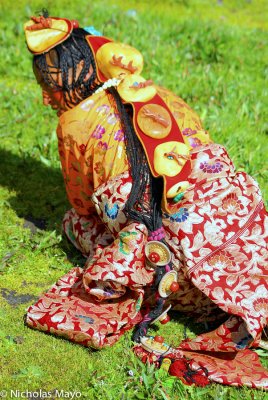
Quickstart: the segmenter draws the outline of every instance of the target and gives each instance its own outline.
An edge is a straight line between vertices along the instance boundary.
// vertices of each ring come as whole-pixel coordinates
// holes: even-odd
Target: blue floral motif
[[[111,297],[116,294],[116,295],[121,296],[125,294],[125,292],[124,291],[116,290],[113,289],[109,287],[104,287],[103,289],[105,297],[109,298],[110,297]]]
[[[104,287],[103,289],[106,296],[109,297],[110,297],[116,293],[117,292],[113,289],[109,287]]]
[[[170,220],[173,222],[183,222],[187,220],[189,216],[188,208],[182,207],[176,213],[169,215]]]
[[[106,203],[104,207],[105,212],[108,217],[113,220],[116,219],[117,216],[119,211],[119,207],[116,203],[111,206],[113,207],[109,207],[108,203]]]
[[[76,318],[80,318],[82,319],[87,323],[92,324],[94,323],[94,319],[93,319],[90,317],[84,315],[76,314],[75,315]]]
[[[253,339],[251,335],[249,333],[248,335],[240,339],[241,340],[237,342],[236,347],[236,348],[240,349],[244,349],[244,348],[248,347],[248,346],[252,341]]]

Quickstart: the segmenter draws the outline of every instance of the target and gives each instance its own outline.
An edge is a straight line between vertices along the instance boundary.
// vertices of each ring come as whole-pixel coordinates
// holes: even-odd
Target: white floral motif
[[[216,247],[221,245],[223,243],[224,237],[225,236],[223,231],[226,226],[226,224],[223,219],[215,219],[211,221],[207,221],[204,225],[204,235],[208,242],[212,244],[212,245]]]
[[[263,285],[259,285],[254,291],[250,290],[245,291],[241,291],[242,296],[243,294],[243,298],[241,301],[241,306],[248,310],[252,313],[258,316],[260,312],[265,315],[267,316],[268,312],[268,288]]]

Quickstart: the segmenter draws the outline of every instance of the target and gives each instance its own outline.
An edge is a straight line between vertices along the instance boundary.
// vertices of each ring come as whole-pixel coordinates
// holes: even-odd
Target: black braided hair
[[[72,32],[72,33],[68,39],[51,50],[57,55],[54,65],[48,64],[48,59],[45,54],[38,55],[34,56],[33,62],[35,66],[41,74],[46,84],[52,88],[57,89],[62,89],[65,101],[68,106],[74,106],[78,104],[93,93],[99,85],[96,80],[97,74],[95,61],[91,50],[85,38],[89,33],[79,27]],[[55,74],[61,74],[62,79],[62,83],[60,86],[54,78]],[[77,68],[81,60],[83,60],[83,65],[80,73],[76,78]],[[89,79],[85,80],[86,76],[92,67],[92,73]]]
[[[127,156],[130,166],[130,170],[133,182],[131,192],[125,206],[124,211],[127,217],[132,220],[143,223],[148,229],[151,232],[161,227],[162,223],[162,217],[161,204],[163,189],[163,182],[162,178],[155,178],[151,173],[145,153],[134,129],[131,114],[131,108],[127,108],[128,106],[122,103],[120,96],[115,88],[109,88],[109,91],[113,96],[116,102],[117,107],[125,137],[125,141]]]
[[[131,117],[131,108],[127,109],[127,105],[123,104],[119,95],[115,88],[108,88],[109,91],[113,96],[116,102],[117,107],[125,137],[126,150],[132,178],[132,188],[124,209],[126,216],[130,219],[144,224],[151,233],[162,226],[162,215],[161,204],[163,192],[163,179],[154,177],[150,170],[146,156],[142,146],[136,134]],[[156,269],[156,274],[152,289],[156,295],[155,304],[153,308],[134,329],[132,336],[133,342],[140,342],[141,337],[145,336],[149,326],[152,321],[161,315],[166,300],[157,295],[158,292],[157,287],[165,272],[165,266],[158,266]],[[161,241],[166,244],[163,238]]]

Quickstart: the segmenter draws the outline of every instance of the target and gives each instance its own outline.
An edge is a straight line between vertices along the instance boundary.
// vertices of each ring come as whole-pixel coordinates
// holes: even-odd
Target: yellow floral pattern
[[[94,207],[91,200],[92,194],[103,184],[128,170],[129,166],[125,149],[124,134],[114,99],[107,92],[103,91],[95,94],[61,116],[57,130],[59,145],[59,151],[67,193],[70,203],[80,215],[90,215]],[[202,128],[199,118],[184,101],[165,89],[158,87],[158,93],[167,104],[174,116],[186,140],[187,146],[191,149],[210,142],[209,136]]]

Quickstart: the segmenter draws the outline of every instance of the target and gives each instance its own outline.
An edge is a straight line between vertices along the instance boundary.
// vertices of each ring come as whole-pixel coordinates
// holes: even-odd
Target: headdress
[[[29,51],[36,55],[48,52],[48,51],[66,40],[71,34],[74,28],[78,28],[79,26],[77,21],[60,18],[52,17],[46,17],[42,15],[38,17],[31,17],[31,20],[27,21],[24,25],[24,29],[26,37],[26,40]]]
[[[83,29],[90,34],[87,38],[89,45],[94,54],[98,69],[98,78],[102,83],[111,78],[116,78],[121,75],[133,74],[138,75],[141,73],[143,66],[143,58],[140,52],[131,46],[124,44],[115,42],[103,36],[92,26]],[[47,13],[37,17],[34,16],[24,24],[24,28],[28,50],[35,55],[44,54],[69,38],[74,28],[78,28],[80,24],[75,20],[71,20],[55,17],[48,17]]]

